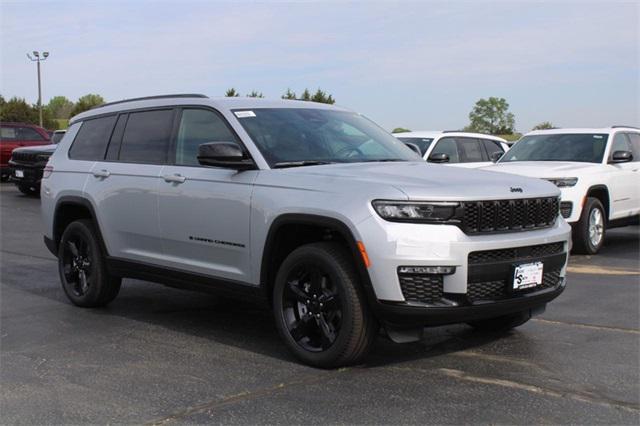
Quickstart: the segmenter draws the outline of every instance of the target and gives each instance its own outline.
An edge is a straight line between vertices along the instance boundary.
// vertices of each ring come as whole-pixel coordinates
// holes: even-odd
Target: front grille
[[[572,202],[561,202],[560,205],[560,211],[563,218],[567,218],[571,216],[573,204]]]
[[[404,297],[407,302],[411,302],[430,303],[442,299],[443,295],[443,280],[441,275],[424,275],[400,274],[398,275],[402,292]]]
[[[507,280],[497,280],[493,281],[477,282],[468,283],[467,290],[467,297],[472,302],[487,300],[497,300],[509,297],[513,294],[509,292]],[[540,285],[527,289],[518,291],[517,294],[520,294],[542,290],[555,287],[560,283],[560,269],[543,272],[543,279]]]
[[[468,264],[473,265],[510,261],[523,260],[531,259],[558,254],[564,251],[564,242],[554,243],[532,246],[493,250],[471,252],[468,256]]]
[[[462,202],[463,214],[461,228],[465,233],[472,234],[506,231],[518,231],[545,228],[553,225],[558,215],[559,207],[559,201],[557,197],[510,200]]]
[[[40,155],[47,155],[45,154],[40,153],[22,152],[15,152],[15,150],[12,154],[11,159],[16,162],[23,163],[34,163],[39,162],[38,157]]]

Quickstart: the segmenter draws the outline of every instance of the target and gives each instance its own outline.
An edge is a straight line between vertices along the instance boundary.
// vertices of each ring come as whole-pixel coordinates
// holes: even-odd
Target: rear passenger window
[[[111,161],[113,160],[117,160],[118,158],[120,147],[121,142],[127,120],[128,114],[121,114],[118,118],[110,140],[109,145],[107,150],[106,159]]]
[[[236,139],[223,120],[220,116],[211,110],[193,109],[185,109],[182,114],[181,120],[176,143],[176,164],[181,165],[199,165],[197,158],[199,145],[210,142],[236,142]]]
[[[485,139],[481,139],[482,143],[483,143],[489,158],[490,160],[492,156],[492,155],[496,153],[497,152],[503,155],[504,151],[504,150],[499,142],[493,140]]]
[[[125,128],[120,149],[119,160],[123,162],[166,164],[168,151],[171,136],[171,132],[174,110],[154,110],[149,111],[130,113]]]
[[[463,153],[464,162],[480,162],[485,161],[483,157],[482,148],[480,145],[479,140],[474,138],[466,138],[457,138],[458,143]]]
[[[16,128],[12,127],[1,127],[0,130],[0,140],[2,140],[11,141],[16,140]]]
[[[105,153],[110,136],[116,119],[116,115],[83,121],[69,152],[69,157],[73,159],[82,160],[87,160],[96,161],[104,159]]]
[[[38,141],[42,141],[46,139],[39,133],[35,130],[31,128],[25,127],[21,127],[19,128],[18,129],[18,139],[21,140],[29,141],[33,140]]]

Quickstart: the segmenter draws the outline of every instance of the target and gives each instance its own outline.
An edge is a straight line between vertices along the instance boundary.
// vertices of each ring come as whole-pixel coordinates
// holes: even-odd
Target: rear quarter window
[[[87,120],[83,121],[69,152],[69,158],[73,159],[94,161],[103,160],[109,139],[116,120],[116,115]]]

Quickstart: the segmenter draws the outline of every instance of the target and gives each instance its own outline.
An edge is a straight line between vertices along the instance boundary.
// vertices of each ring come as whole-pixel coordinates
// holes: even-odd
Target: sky
[[[0,1],[0,93],[6,98],[20,96],[35,104],[37,100],[36,66],[25,55],[33,50],[50,51],[50,56],[42,65],[43,103],[59,94],[73,100],[88,93],[98,93],[108,101],[170,93],[199,93],[221,97],[230,86],[245,94],[257,89],[268,98],[278,98],[289,88],[298,93],[319,88],[331,93],[339,105],[361,112],[389,130],[398,127],[420,130],[458,129],[468,124],[468,115],[477,99],[493,96],[506,98],[515,117],[517,131],[526,132],[539,122],[548,121],[559,127],[596,127],[617,124],[640,125],[640,1],[451,1],[445,2],[423,1],[299,1],[295,2],[203,1]]]

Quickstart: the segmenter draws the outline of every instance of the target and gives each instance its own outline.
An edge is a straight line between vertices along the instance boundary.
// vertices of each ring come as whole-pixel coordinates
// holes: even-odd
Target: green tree
[[[309,101],[311,101],[311,95],[309,90],[305,88],[305,89],[300,98],[298,98],[298,100]]]
[[[247,94],[247,97],[258,98],[264,98],[264,94],[263,96],[262,92],[258,92],[254,90],[251,93]]]
[[[235,88],[231,87],[233,88],[228,89],[225,93],[225,97],[239,97],[240,95],[235,89]]]
[[[533,127],[532,130],[538,130],[553,129],[556,127],[550,122],[546,121],[538,124]]]
[[[95,94],[88,94],[79,98],[71,112],[71,116],[74,116],[90,109],[96,106],[104,104],[105,102],[102,96]]]
[[[13,122],[19,122],[39,125],[39,111],[37,105],[29,105],[24,98],[13,97],[8,102],[2,97],[0,95],[0,121]],[[43,127],[49,129],[58,129],[58,124],[52,117],[47,108],[43,108]]]
[[[51,98],[48,104],[47,103],[47,108],[51,114],[53,118],[58,119],[68,119],[71,115],[72,110],[73,112],[74,105],[71,101],[64,96],[56,96]]]
[[[392,133],[401,133],[412,132],[410,131],[412,130],[400,127],[399,127],[393,129]]]
[[[312,95],[311,101],[321,103],[332,104],[336,103],[332,96],[331,94],[327,94],[327,93],[319,89],[318,89],[313,96]]]
[[[291,91],[292,90],[288,88],[286,92],[281,97],[282,99],[295,100],[296,100],[296,96],[295,92]]]
[[[509,105],[504,98],[489,97],[491,98],[478,100],[469,115],[470,123],[464,130],[492,134],[512,134],[515,129],[515,119],[513,113],[509,112]]]

